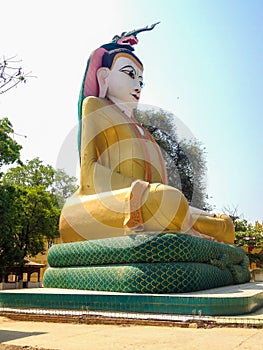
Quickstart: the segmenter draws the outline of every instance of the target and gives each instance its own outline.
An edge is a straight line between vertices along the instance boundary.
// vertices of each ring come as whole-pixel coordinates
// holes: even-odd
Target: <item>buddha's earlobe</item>
[[[110,72],[109,68],[103,67],[102,67],[97,70],[97,78],[99,86],[99,97],[101,98],[105,98],[107,93],[108,86],[108,82],[109,72]]]

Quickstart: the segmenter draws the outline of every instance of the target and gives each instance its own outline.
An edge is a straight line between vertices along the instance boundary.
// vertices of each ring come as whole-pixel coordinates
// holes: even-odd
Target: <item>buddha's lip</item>
[[[139,100],[139,96],[138,96],[135,94],[130,94],[138,101]]]

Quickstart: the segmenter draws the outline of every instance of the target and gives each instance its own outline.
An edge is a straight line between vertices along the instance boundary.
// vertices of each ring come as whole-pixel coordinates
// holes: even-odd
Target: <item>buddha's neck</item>
[[[133,111],[137,104],[138,103],[131,103],[133,102],[128,103],[124,102],[113,96],[107,96],[109,100],[117,106],[127,117],[132,118],[133,114]]]

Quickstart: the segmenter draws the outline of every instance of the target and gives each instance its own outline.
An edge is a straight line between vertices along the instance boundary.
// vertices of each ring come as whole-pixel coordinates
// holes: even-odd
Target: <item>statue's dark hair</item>
[[[126,53],[131,56],[142,66],[143,66],[142,62],[139,59],[135,54],[133,54],[131,50],[123,48],[119,48],[117,49],[105,52],[102,59],[102,67],[104,67],[111,68],[114,58],[117,54],[122,53]]]

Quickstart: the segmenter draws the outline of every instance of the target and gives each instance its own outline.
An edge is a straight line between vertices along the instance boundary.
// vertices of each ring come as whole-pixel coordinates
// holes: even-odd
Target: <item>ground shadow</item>
[[[4,330],[0,330],[0,343],[9,341],[21,338],[38,335],[45,334],[47,333],[45,332],[28,332],[14,331]]]

